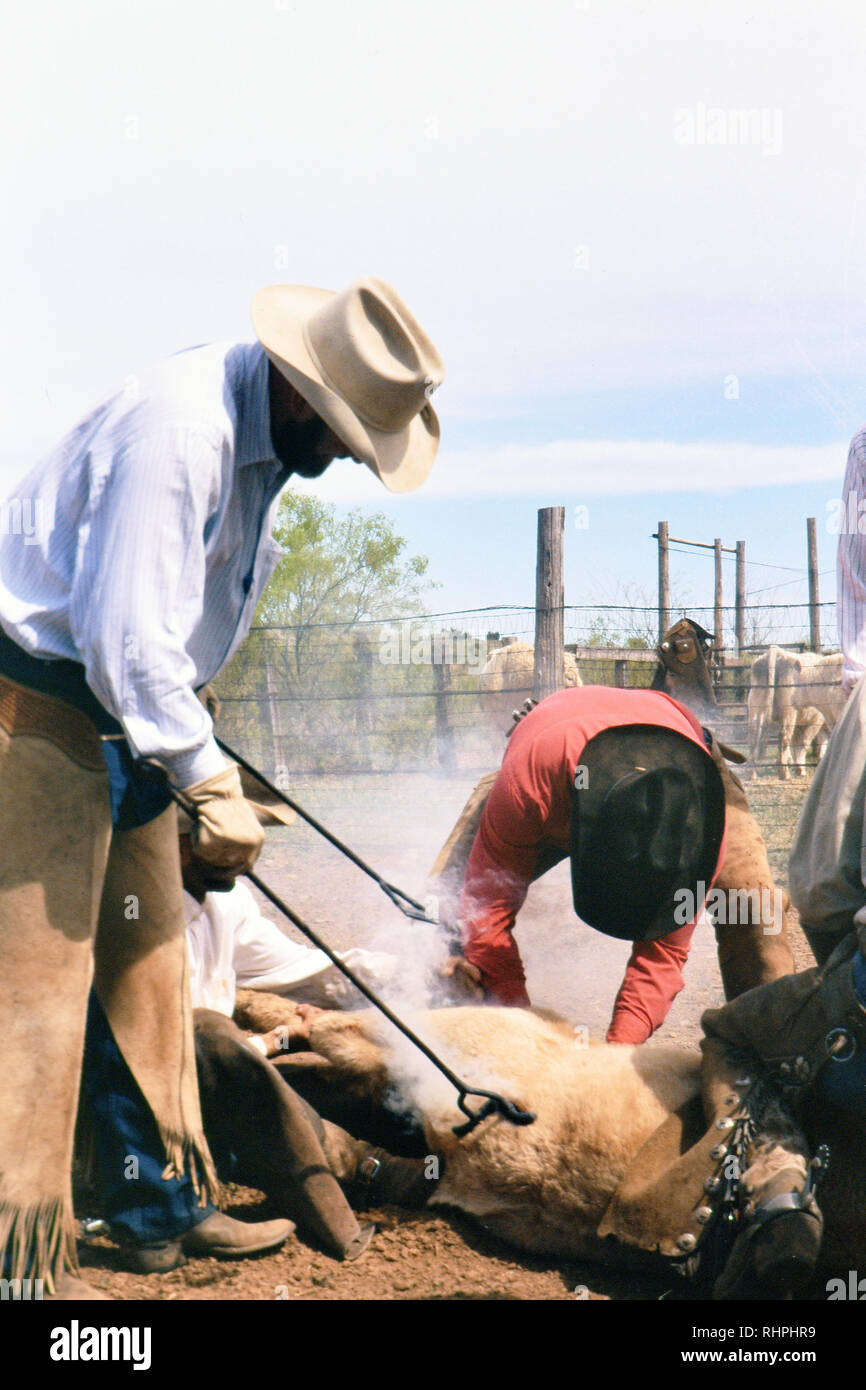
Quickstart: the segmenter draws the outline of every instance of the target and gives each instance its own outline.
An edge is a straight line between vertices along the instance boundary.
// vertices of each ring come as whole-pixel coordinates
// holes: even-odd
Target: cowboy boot
[[[345,1131],[329,1121],[323,1121],[324,1135],[322,1146],[331,1169],[343,1187],[353,1207],[363,1210],[382,1204],[391,1204],[417,1209],[423,1207],[434,1190],[444,1170],[444,1160],[439,1156],[431,1174],[427,1159],[414,1159],[395,1157],[382,1148],[356,1140]]]
[[[194,1016],[196,1057],[206,1129],[218,1155],[232,1154],[236,1178],[262,1188],[282,1212],[315,1236],[338,1258],[348,1261],[358,1258],[369,1244],[375,1229],[370,1224],[360,1227],[329,1165],[329,1156],[324,1150],[325,1125],[316,1112],[292,1089],[271,1063],[249,1048],[243,1034],[231,1020],[211,1010],[197,1009]]]
[[[833,1058],[839,1059],[866,1039],[866,1011],[854,988],[853,964],[857,953],[858,940],[853,931],[838,946],[823,967],[788,976],[752,990],[720,1008],[706,1011],[701,1020],[705,1035],[759,1058],[766,1075],[785,1091],[797,1094],[813,1084],[825,1065]],[[860,928],[862,946],[866,946],[866,929]]]
[[[716,1287],[717,1298],[753,1296],[761,1283],[772,1295],[804,1284],[816,1259],[820,1233],[820,1213],[811,1192],[813,1176],[806,1140],[782,1102],[815,1077],[827,1059],[850,1047],[850,1030],[862,1029],[866,1016],[854,993],[851,965],[854,935],[825,971],[813,970],[774,981],[704,1015],[702,1085],[703,1119],[690,1101],[664,1122],[632,1160],[605,1212],[597,1234],[623,1247],[661,1254],[681,1275],[699,1274]]]

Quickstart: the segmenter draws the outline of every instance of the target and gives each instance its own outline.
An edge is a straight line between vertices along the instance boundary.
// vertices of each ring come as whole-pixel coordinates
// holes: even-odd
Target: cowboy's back
[[[6,534],[0,542],[0,626],[23,650],[42,659],[66,658],[84,664],[88,683],[104,707],[120,722],[139,756],[157,755],[181,785],[218,773],[224,762],[213,741],[209,719],[192,692],[218,673],[245,634],[258,600],[281,554],[271,534],[278,493],[286,475],[273,453],[268,412],[268,360],[260,345],[222,343],[181,352],[134,380],[136,387],[98,406],[18,487],[12,498],[26,499],[38,524],[33,538]]]

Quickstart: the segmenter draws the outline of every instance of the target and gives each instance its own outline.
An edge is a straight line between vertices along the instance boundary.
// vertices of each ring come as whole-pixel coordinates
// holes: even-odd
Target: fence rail
[[[479,676],[490,651],[507,639],[533,643],[535,606],[511,605],[446,613],[397,615],[354,623],[256,625],[217,685],[223,708],[219,729],[267,772],[291,776],[323,773],[457,771],[469,774],[494,767],[501,757],[512,709],[533,692],[531,672],[491,698],[480,690]],[[645,689],[655,669],[658,610],[654,605],[563,605],[565,647],[576,659],[583,683]],[[772,643],[801,650],[808,648],[810,605],[806,604],[745,604],[746,621],[754,641],[739,656],[724,645],[713,668],[720,713],[716,729],[726,741],[745,748],[747,740],[746,704],[752,661]],[[671,621],[685,615],[711,628],[714,608],[671,606]],[[835,631],[835,604],[821,604],[823,632]]]

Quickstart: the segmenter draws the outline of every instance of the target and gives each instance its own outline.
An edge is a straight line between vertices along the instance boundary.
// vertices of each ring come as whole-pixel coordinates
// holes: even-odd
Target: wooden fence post
[[[722,560],[722,540],[716,537],[713,542],[715,579],[714,588],[714,648],[716,661],[721,663],[723,659],[724,636],[723,629],[723,583]]]
[[[736,576],[735,599],[735,621],[737,656],[742,657],[746,643],[745,642],[745,541],[736,541]]]
[[[816,518],[810,516],[807,520],[808,576],[809,608],[810,612],[810,646],[812,651],[821,652],[818,561]]]
[[[670,592],[668,526],[668,521],[659,521],[657,535],[658,545],[658,587],[659,641],[661,641],[670,626]]]
[[[375,716],[375,698],[373,694],[373,666],[374,662],[373,643],[370,632],[366,629],[356,629],[352,635],[353,659],[357,675],[358,693],[354,708],[356,740],[356,766],[365,770],[373,767]]]
[[[432,667],[435,690],[435,723],[438,760],[441,768],[448,773],[455,771],[456,765],[454,742],[449,720],[448,701],[448,692],[451,687],[451,665],[445,661],[446,650],[450,651],[450,647],[453,640],[452,635],[442,633],[440,637],[440,660],[436,662],[436,650],[435,637],[433,643],[433,662]]]
[[[285,778],[287,771],[287,762],[285,742],[282,730],[283,722],[280,710],[278,681],[267,646],[268,633],[265,633],[265,658],[266,686],[271,736],[272,770],[280,786],[280,779]]]
[[[563,687],[564,676],[564,610],[563,551],[565,508],[561,506],[538,510],[534,675],[533,696],[539,701]]]

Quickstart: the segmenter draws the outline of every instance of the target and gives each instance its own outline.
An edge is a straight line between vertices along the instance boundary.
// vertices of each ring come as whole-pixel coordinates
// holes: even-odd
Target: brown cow
[[[293,1085],[303,1092],[305,1072],[317,1078],[316,1103],[327,1117],[329,1089],[337,1106],[347,1090],[379,1104],[398,1093],[404,1109],[420,1117],[428,1152],[444,1159],[444,1175],[427,1203],[459,1208],[510,1245],[535,1254],[641,1265],[650,1257],[600,1237],[597,1232],[615,1191],[641,1148],[676,1111],[696,1137],[706,1129],[700,1102],[700,1056],[697,1051],[645,1043],[639,1047],[586,1043],[582,1032],[551,1016],[524,1009],[461,1007],[427,1012],[411,1018],[412,1024],[467,1083],[498,1091],[537,1116],[534,1124],[517,1128],[498,1115],[484,1119],[472,1133],[458,1140],[451,1128],[463,1120],[453,1087],[377,1013],[323,1014],[311,1030],[312,1053],[293,1054],[283,1065]],[[820,1192],[825,1224],[821,1268],[856,1267],[866,1254],[866,1182],[859,1137],[835,1115],[812,1116],[813,1127],[820,1120],[820,1141],[829,1143],[832,1154],[829,1177]],[[262,1003],[270,1021],[287,1001]],[[255,1003],[241,1021],[257,1027]]]

